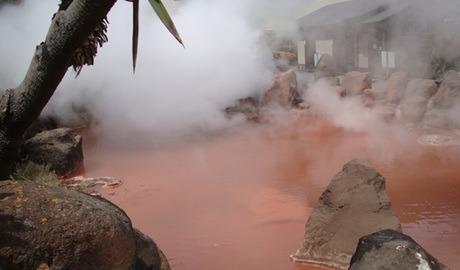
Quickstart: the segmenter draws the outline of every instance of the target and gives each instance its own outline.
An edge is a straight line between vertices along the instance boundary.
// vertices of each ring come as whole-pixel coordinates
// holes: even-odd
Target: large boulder
[[[65,128],[60,128],[42,132],[25,141],[21,148],[20,155],[20,162],[31,162],[44,165],[49,165],[51,170],[55,171],[58,176],[67,176],[73,172],[81,166],[83,162],[82,137],[74,133],[71,129]]]
[[[371,89],[372,87],[372,74],[368,72],[362,72],[352,71],[346,73],[342,83],[342,86],[345,88],[347,96],[360,95],[364,94],[364,90],[367,89]]]
[[[408,83],[406,92],[405,97],[401,103],[400,107],[401,115],[401,120],[406,123],[419,124],[423,120],[426,113],[427,109],[428,100],[437,92],[438,88],[434,80],[413,79]]]
[[[453,71],[448,71],[444,75],[439,89],[435,95],[431,98],[429,105],[429,109],[449,109],[456,104],[460,104],[460,76],[457,72]]]
[[[2,208],[0,212],[0,269],[140,269],[170,269],[163,256],[153,241],[133,228],[130,220],[122,210],[105,199],[90,196],[82,193],[53,186],[44,185],[29,181],[16,182],[12,181],[2,181],[0,185],[0,199],[2,203]]]
[[[356,248],[356,244],[362,236],[385,229],[401,230],[401,226],[392,208],[391,203],[385,189],[385,178],[368,163],[361,160],[353,160],[344,165],[342,171],[335,175],[325,191],[321,195],[306,224],[305,237],[299,248],[292,256],[293,261],[332,265],[343,268],[348,266],[351,258]]]
[[[458,119],[457,121],[458,117],[457,115],[453,115],[448,111],[450,110],[442,109],[432,109],[427,111],[424,117],[423,122],[423,126],[426,128],[449,129],[459,128],[458,127]]]
[[[424,98],[428,100],[434,96],[437,92],[438,91],[438,87],[435,81],[434,80],[420,79],[413,79],[412,81],[411,79],[407,85],[407,88],[405,92],[404,99],[406,99],[415,96],[419,96]]]
[[[424,120],[424,124],[426,127],[443,128],[460,128],[460,122],[458,119],[458,113],[460,110],[460,75],[454,71],[448,71],[443,77],[439,89],[433,97],[429,100],[427,105],[428,111]]]
[[[299,94],[297,90],[297,77],[295,71],[292,69],[285,71],[281,71],[275,74],[274,82],[271,88],[265,93],[264,98],[264,104],[273,103],[278,104],[282,106],[289,106],[294,105],[299,98]]]
[[[408,98],[403,101],[400,106],[400,116],[402,121],[406,123],[418,124],[422,121],[427,111],[427,105],[428,101],[424,98],[420,96],[415,96]]]
[[[407,76],[404,72],[396,71],[398,72],[393,72],[386,82],[386,102],[393,104],[399,104],[401,100],[404,96],[407,84]]]
[[[359,241],[356,251],[351,260],[349,270],[379,270],[383,269],[400,270],[449,270],[443,265],[427,252],[410,237],[394,230],[384,230],[369,235],[363,236]]]

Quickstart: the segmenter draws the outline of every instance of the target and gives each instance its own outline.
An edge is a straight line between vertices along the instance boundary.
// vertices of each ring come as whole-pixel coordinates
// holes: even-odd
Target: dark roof
[[[335,24],[342,23],[348,20],[355,19],[363,17],[368,18],[375,14],[376,10],[382,9],[388,0],[366,0],[354,0],[325,6],[305,16],[301,17],[298,21],[299,25],[304,26],[310,26],[331,25]]]
[[[458,0],[444,0],[440,1],[426,0],[353,0],[349,1],[328,5],[298,19],[298,23],[301,27],[330,26],[344,23],[348,21],[352,21],[360,23],[373,23],[380,22],[411,7],[415,7],[421,17],[431,16],[441,17],[452,12],[459,15],[460,10]]]
[[[384,10],[365,20],[361,23],[375,23],[380,22],[406,9],[412,5],[412,1],[404,1],[396,2],[386,5]]]

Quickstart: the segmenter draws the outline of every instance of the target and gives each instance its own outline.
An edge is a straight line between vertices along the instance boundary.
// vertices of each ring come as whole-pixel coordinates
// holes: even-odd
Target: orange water
[[[452,269],[460,269],[460,148],[455,146],[437,147],[420,145],[415,140],[421,133],[389,128],[371,132],[352,132],[341,129],[324,120],[303,117],[298,119],[287,118],[274,124],[252,125],[222,134],[216,134],[168,146],[144,147],[106,147],[89,135],[85,137],[85,171],[88,176],[112,176],[124,181],[123,185],[115,189],[101,189],[100,193],[126,211],[135,226],[154,239],[169,259],[173,269],[199,270],[274,269],[329,269],[316,266],[295,265],[288,257],[296,250],[304,235],[304,226],[317,199],[333,177],[345,163],[354,158],[365,159],[375,166],[387,179],[387,189],[397,215],[403,224],[403,231],[412,237],[429,252]]]

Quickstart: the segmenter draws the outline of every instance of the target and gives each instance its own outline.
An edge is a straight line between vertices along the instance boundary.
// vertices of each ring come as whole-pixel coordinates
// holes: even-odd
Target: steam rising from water
[[[328,85],[326,81],[318,80],[309,90],[305,98],[314,105],[316,110],[322,115],[324,115],[330,118],[336,126],[352,131],[361,132],[369,130],[370,127],[374,127],[383,123],[375,111],[365,108],[361,100],[361,97],[349,97],[345,99],[341,98],[335,90]]]
[[[69,71],[44,113],[55,113],[62,117],[69,118],[73,107],[88,107],[99,121],[101,130],[112,137],[121,137],[142,134],[157,138],[178,136],[200,130],[214,130],[232,125],[234,121],[226,120],[223,110],[237,100],[260,92],[270,87],[274,68],[271,52],[261,39],[262,32],[255,21],[241,15],[250,5],[242,1],[214,1],[196,0],[186,2],[172,17],[184,41],[186,50],[179,45],[159,21],[146,1],[141,1],[139,54],[136,74],[132,75],[131,52],[132,15],[131,4],[124,1],[117,2],[109,14],[109,42],[99,52],[93,67],[85,67],[77,80],[73,71]],[[57,8],[58,1],[29,1],[19,7],[9,7],[2,10],[0,32],[10,37],[3,44],[0,68],[0,88],[16,87],[26,72],[34,46],[44,39],[53,13]]]
[[[289,32],[295,30],[293,14],[319,1],[294,0],[287,3],[277,0],[244,0],[238,1],[212,0],[184,0],[180,8],[172,15],[187,49],[182,48],[166,30],[148,5],[147,1],[141,1],[140,42],[136,74],[132,76],[131,49],[132,14],[130,2],[118,1],[109,14],[109,42],[100,51],[93,66],[84,68],[77,80],[73,71],[69,71],[43,114],[56,114],[66,120],[72,120],[74,107],[86,107],[95,115],[102,133],[113,139],[121,139],[135,135],[152,140],[177,138],[197,132],[218,130],[239,123],[241,119],[228,120],[222,111],[238,99],[260,93],[270,87],[275,69],[271,53],[262,40],[262,27],[272,22]],[[21,6],[5,6],[0,12],[0,35],[7,37],[0,46],[0,89],[16,87],[25,75],[34,47],[43,40],[59,1],[42,1],[26,0]],[[375,130],[383,126],[374,112],[363,107],[359,99],[340,99],[320,83],[309,89],[307,98],[324,114],[329,115],[337,126],[356,131]]]

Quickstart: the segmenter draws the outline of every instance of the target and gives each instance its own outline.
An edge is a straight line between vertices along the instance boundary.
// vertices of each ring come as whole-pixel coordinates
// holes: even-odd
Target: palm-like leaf
[[[156,13],[160,19],[173,36],[174,36],[181,45],[184,46],[181,38],[178,32],[175,27],[175,26],[166,9],[162,3],[161,0],[149,0],[149,2]]]
[[[174,24],[166,9],[160,0],[149,0],[149,2],[159,18],[170,32],[177,40],[184,47],[181,37],[176,29]],[[139,0],[125,0],[133,3],[133,27],[132,48],[133,68],[133,72],[135,72],[136,65],[137,59],[138,41],[139,23]]]
[[[133,0],[133,29],[132,46],[132,50],[133,68],[133,72],[134,74],[135,70],[137,59],[138,40],[139,24],[139,0]]]

